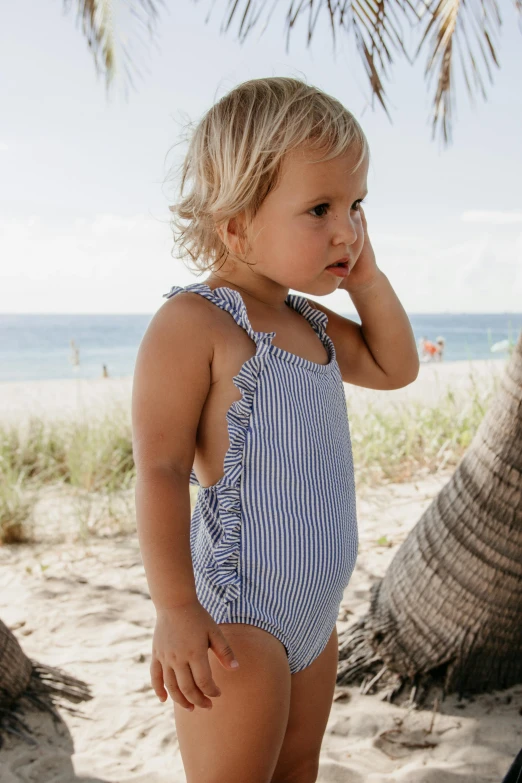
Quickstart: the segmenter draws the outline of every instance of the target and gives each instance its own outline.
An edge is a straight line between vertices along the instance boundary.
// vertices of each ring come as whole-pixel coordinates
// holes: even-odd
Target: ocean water
[[[101,377],[103,363],[107,366],[109,376],[114,377],[132,375],[140,341],[152,317],[146,314],[104,315],[0,314],[0,381],[19,381],[49,379]],[[510,338],[514,342],[522,328],[522,313],[504,313],[500,314],[409,314],[417,342],[422,336],[434,341],[440,334],[446,341],[444,361],[476,359],[501,359],[506,353],[490,353],[491,344]],[[73,366],[71,359],[71,339],[79,349],[79,365]]]

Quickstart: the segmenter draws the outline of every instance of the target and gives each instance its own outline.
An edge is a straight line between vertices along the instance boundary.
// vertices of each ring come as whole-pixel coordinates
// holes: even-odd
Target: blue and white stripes
[[[168,298],[184,291],[198,293],[231,314],[256,344],[256,351],[232,380],[243,396],[232,404],[226,415],[230,445],[224,460],[224,475],[214,486],[200,487],[191,522],[190,541],[198,599],[217,622],[247,622],[271,632],[286,646],[291,674],[308,666],[325,647],[336,622],[340,601],[353,569],[357,553],[357,525],[352,453],[344,389],[333,343],[326,332],[327,315],[309,305],[304,297],[288,294],[287,303],[307,319],[327,349],[330,361],[325,365],[312,362],[271,344],[276,332],[257,332],[252,328],[240,292],[224,287],[213,289],[201,282],[182,287],[175,286],[164,296]],[[190,483],[199,483],[193,470]]]

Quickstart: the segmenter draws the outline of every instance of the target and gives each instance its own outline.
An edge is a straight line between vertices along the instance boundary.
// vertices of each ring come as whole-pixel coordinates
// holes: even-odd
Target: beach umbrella
[[[491,346],[490,351],[493,352],[500,352],[509,351],[511,344],[510,340],[506,339],[495,343]]]

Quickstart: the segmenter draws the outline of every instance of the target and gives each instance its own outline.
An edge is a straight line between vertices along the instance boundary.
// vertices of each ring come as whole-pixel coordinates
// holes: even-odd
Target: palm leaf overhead
[[[433,136],[439,127],[446,143],[450,141],[452,110],[455,91],[453,73],[454,51],[458,51],[463,78],[472,99],[477,91],[486,99],[483,69],[492,83],[492,65],[499,67],[494,41],[500,29],[501,18],[497,0],[421,0],[415,4],[409,0],[291,0],[286,19],[288,36],[300,14],[308,12],[307,45],[311,40],[320,13],[328,14],[335,47],[335,30],[339,29],[353,35],[373,94],[388,114],[383,83],[389,76],[388,67],[392,65],[394,50],[412,62],[405,48],[402,22],[408,21],[422,37],[413,58],[417,58],[425,43],[430,46],[425,72],[428,83],[435,77],[437,86],[434,97],[432,118]],[[241,18],[239,25],[239,40],[243,41],[260,17],[260,11],[269,3],[265,0],[230,0],[225,30],[229,28],[235,15]],[[522,0],[514,0],[515,8],[522,14]]]
[[[118,71],[123,70],[129,83],[133,86],[132,71],[138,71],[135,59],[129,47],[124,41],[126,36],[117,34],[117,27],[114,23],[114,7],[113,0],[63,0],[63,9],[66,14],[74,3],[77,9],[77,22],[81,20],[82,32],[93,55],[96,71],[104,75],[107,92]],[[147,30],[152,40],[159,17],[158,6],[163,4],[163,0],[125,0],[123,6],[138,29],[143,28]],[[139,39],[136,28],[133,36]]]
[[[492,66],[499,66],[495,40],[502,23],[497,0],[286,0],[289,4],[286,15],[287,51],[290,33],[303,13],[308,13],[307,45],[311,44],[318,19],[326,13],[329,20],[335,51],[337,30],[352,35],[370,85],[371,92],[389,116],[383,81],[389,78],[394,53],[410,58],[405,46],[403,25],[407,23],[421,38],[413,59],[418,56],[425,45],[429,48],[424,74],[429,84],[434,77],[436,82],[432,114],[433,135],[440,129],[445,143],[451,138],[452,110],[455,99],[454,54],[458,54],[462,75],[469,94],[472,98],[478,93],[486,99],[485,75],[492,81]],[[115,35],[112,0],[75,0],[83,32],[93,53],[97,71],[104,70],[108,88],[120,60],[116,55],[119,38]],[[278,0],[228,0],[221,31],[227,32],[237,19],[239,40],[243,43],[266,13],[264,32]],[[122,5],[152,37],[159,17],[158,8],[164,0],[126,0]],[[136,68],[136,63],[127,46],[122,45],[122,68],[132,83],[131,70]],[[513,0],[516,11],[522,16],[522,0]],[[74,0],[63,0],[65,10],[69,9]]]
[[[472,100],[477,90],[486,100],[486,94],[481,67],[485,70],[490,81],[493,82],[491,66],[500,67],[493,42],[500,29],[501,19],[499,10],[496,0],[428,0],[422,15],[428,17],[416,55],[429,39],[430,50],[425,69],[425,75],[429,82],[436,73],[437,77],[437,85],[435,93],[432,124],[434,133],[439,122],[446,142],[450,136],[453,90],[453,52],[458,49],[463,77],[469,94]],[[521,0],[515,0],[515,4],[522,8]]]
[[[341,30],[354,35],[356,46],[371,86],[372,93],[389,116],[386,104],[383,78],[389,78],[387,67],[393,63],[392,52],[398,50],[409,59],[403,43],[403,30],[400,22],[407,21],[408,13],[416,18],[414,7],[409,0],[354,0],[350,4],[344,0],[291,0],[286,16],[286,52],[288,53],[290,33],[301,15],[308,11],[307,30],[307,47],[311,43],[319,16],[324,12],[328,12],[334,47],[336,46],[336,31]],[[242,44],[249,33],[253,29],[266,5],[266,0],[228,0],[229,9],[223,30],[228,31],[235,17],[241,16],[239,24],[239,40]],[[270,12],[263,33],[270,17]]]

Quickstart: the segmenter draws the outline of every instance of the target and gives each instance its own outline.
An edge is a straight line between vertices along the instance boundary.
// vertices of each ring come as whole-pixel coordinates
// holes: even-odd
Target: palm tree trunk
[[[338,684],[345,684],[366,675],[389,671],[396,673],[399,686],[410,684],[425,686],[436,676],[446,692],[468,693],[508,687],[522,681],[522,474],[522,332],[501,381],[501,385],[471,444],[452,477],[433,501],[399,549],[383,579],[373,586],[369,614],[339,636]]]
[[[54,708],[55,702],[70,710],[65,701],[78,703],[92,698],[88,685],[84,682],[68,675],[62,671],[30,660],[24,653],[16,638],[7,626],[0,619],[0,748],[2,748],[5,733],[13,734],[31,744],[35,743],[30,734],[30,729],[21,717],[26,709],[33,708],[48,711],[59,723],[60,717]]]

